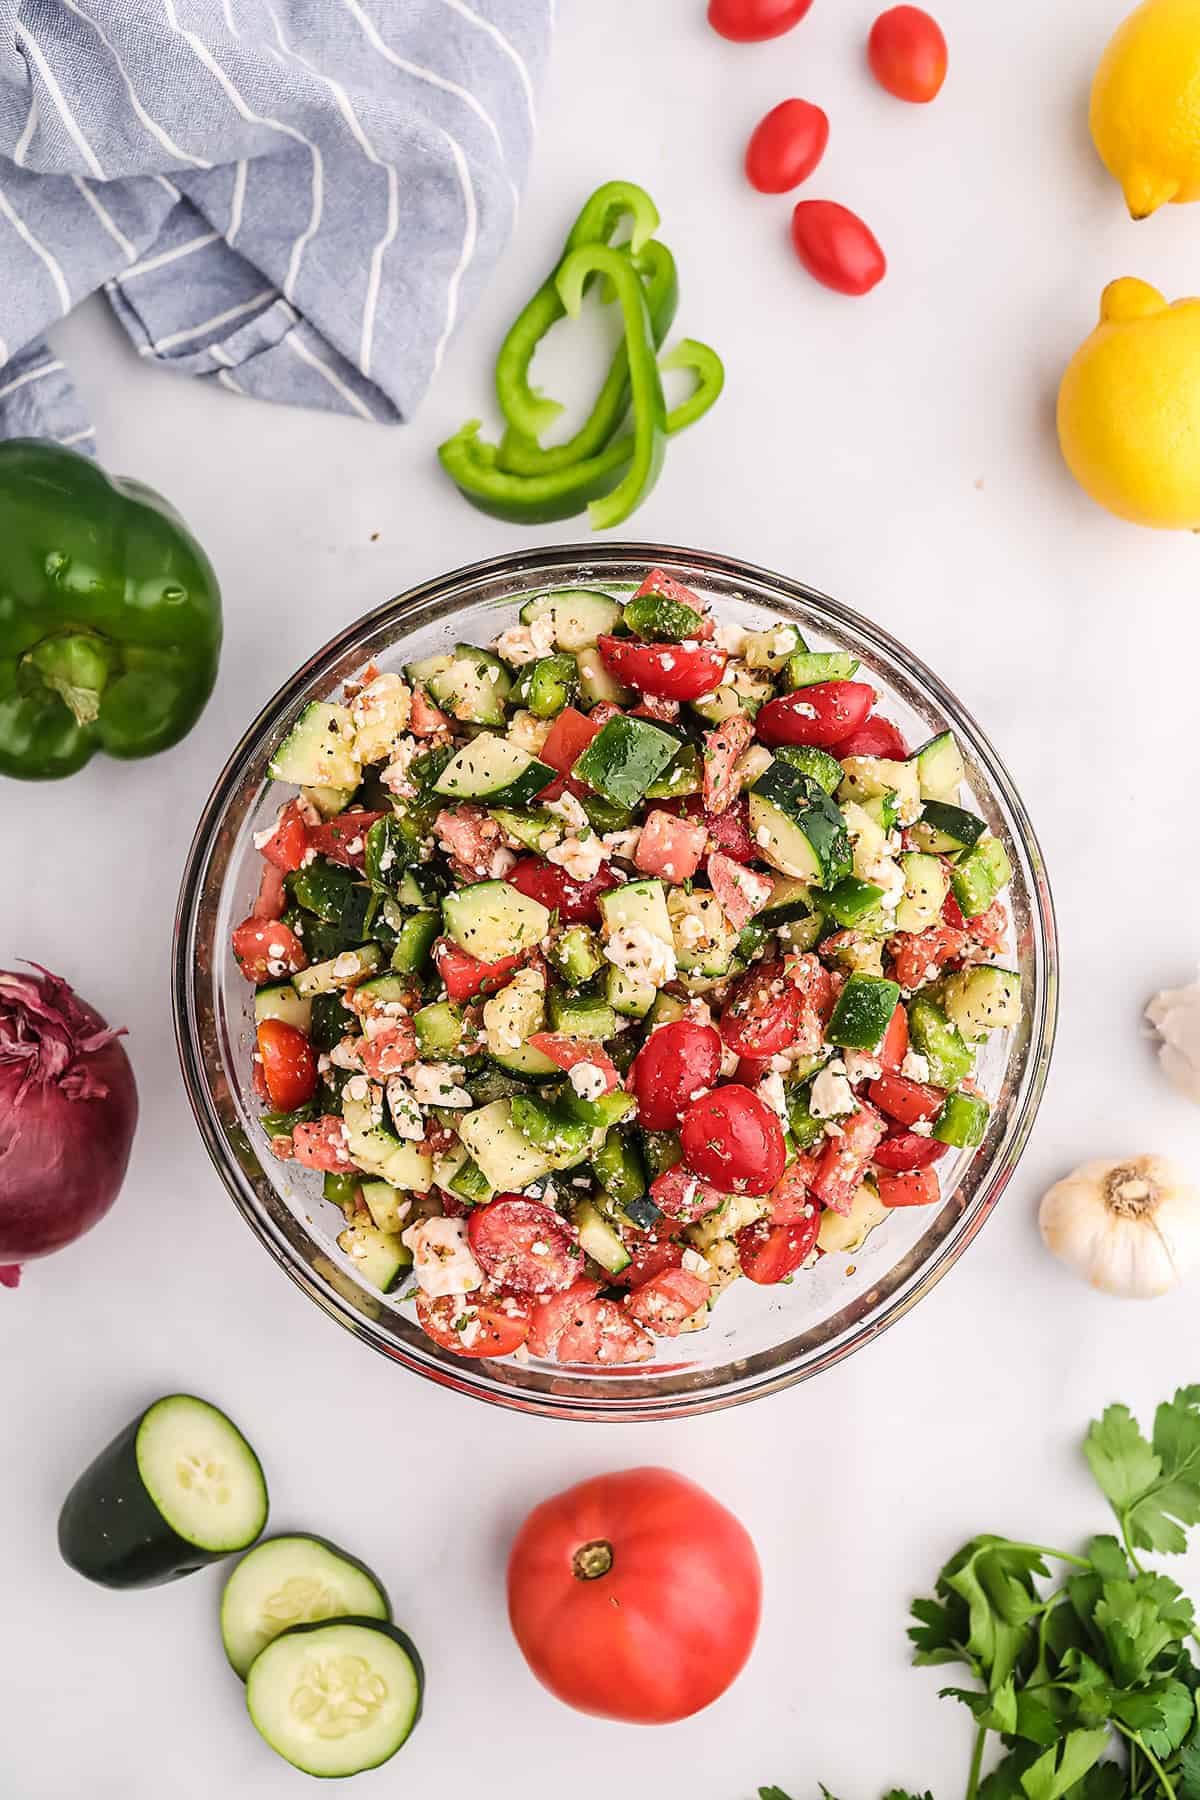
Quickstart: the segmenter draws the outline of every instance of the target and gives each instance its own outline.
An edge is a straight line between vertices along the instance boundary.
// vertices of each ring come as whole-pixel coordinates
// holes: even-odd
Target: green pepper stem
[[[99,716],[101,697],[111,672],[109,652],[99,637],[91,633],[70,633],[45,639],[28,652],[26,659],[37,670],[46,686],[60,696],[79,726],[93,724]]]

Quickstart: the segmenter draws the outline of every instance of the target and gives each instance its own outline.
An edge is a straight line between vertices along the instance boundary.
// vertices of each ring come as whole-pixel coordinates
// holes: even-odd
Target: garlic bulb
[[[1143,1156],[1116,1163],[1096,1159],[1082,1165],[1048,1191],[1041,1204],[1039,1222],[1045,1245],[1099,1290],[1124,1297],[1149,1298],[1165,1294],[1200,1264],[1200,1191],[1189,1185],[1179,1169],[1162,1157]]]
[[[1178,989],[1159,991],[1146,1008],[1146,1017],[1160,1037],[1159,1060],[1164,1073],[1185,1096],[1200,1104],[1200,980]]]

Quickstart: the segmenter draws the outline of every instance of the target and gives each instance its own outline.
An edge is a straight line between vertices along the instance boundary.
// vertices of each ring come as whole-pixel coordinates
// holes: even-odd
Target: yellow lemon
[[[1200,199],[1200,0],[1145,0],[1118,29],[1105,50],[1092,84],[1089,121],[1095,146],[1106,167],[1122,187],[1132,217],[1142,220],[1166,202],[1184,203]]]
[[[1093,499],[1123,519],[1156,528],[1200,530],[1200,299],[1186,298],[1169,305],[1159,291],[1141,280],[1125,277],[1108,285],[1102,297],[1100,323],[1075,354],[1064,375],[1058,395],[1057,417],[1060,446],[1073,475]]]

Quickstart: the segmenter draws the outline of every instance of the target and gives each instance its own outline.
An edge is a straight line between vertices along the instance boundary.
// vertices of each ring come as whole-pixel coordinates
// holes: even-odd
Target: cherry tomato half
[[[935,1171],[930,1167],[905,1172],[890,1174],[886,1172],[879,1173],[878,1184],[881,1203],[889,1208],[928,1205],[936,1202],[940,1197],[940,1185]]]
[[[606,667],[616,680],[645,693],[680,701],[695,700],[717,688],[724,670],[728,655],[710,643],[697,641],[690,647],[680,644],[646,644],[636,640],[599,636],[598,646]]]
[[[886,257],[878,242],[861,218],[844,206],[832,201],[807,200],[797,204],[792,219],[793,244],[801,263],[815,279],[835,291],[852,296],[864,296],[882,280],[887,270]]]
[[[722,1041],[715,1028],[683,1017],[653,1031],[633,1061],[631,1072],[632,1086],[638,1101],[639,1123],[648,1130],[672,1130],[697,1093],[711,1086],[718,1076],[722,1058]]]
[[[946,1154],[948,1146],[936,1139],[909,1131],[901,1131],[891,1135],[878,1144],[871,1157],[880,1168],[896,1171],[908,1171],[928,1167]]]
[[[446,986],[448,999],[455,1003],[470,999],[481,993],[493,993],[504,984],[504,977],[525,960],[521,954],[500,958],[493,962],[484,962],[472,956],[447,939],[439,939],[433,947],[432,956],[435,967]]]
[[[781,1052],[793,1042],[798,1029],[802,1004],[800,992],[787,976],[782,962],[759,964],[737,980],[720,1015],[719,1030],[726,1045],[741,1057],[752,1059],[766,1059]]]
[[[291,930],[280,922],[251,916],[241,923],[231,934],[232,951],[243,975],[252,982],[260,983],[302,970],[307,966],[307,957],[303,945]]]
[[[581,1270],[582,1260],[574,1232],[550,1206],[512,1194],[501,1194],[492,1202],[471,1212],[468,1229],[471,1249],[483,1270],[498,1285],[531,1295],[562,1291],[571,1285]]]
[[[360,871],[365,867],[366,835],[373,824],[387,815],[380,811],[346,812],[309,829],[309,846],[331,861]]]
[[[884,757],[893,760],[907,760],[910,752],[907,742],[896,726],[892,722],[880,717],[870,716],[844,740],[835,745],[837,757],[858,756]]]
[[[924,104],[931,102],[940,91],[947,73],[948,55],[946,40],[940,26],[928,13],[913,5],[899,5],[879,15],[873,26],[868,41],[868,58],[871,70],[882,87],[897,98],[913,103]]]
[[[742,1271],[752,1281],[762,1285],[778,1283],[794,1273],[807,1259],[815,1246],[820,1227],[821,1210],[814,1202],[808,1209],[808,1216],[784,1223],[774,1224],[763,1218],[741,1229],[735,1236]]]
[[[620,878],[604,866],[587,882],[576,881],[559,866],[531,856],[521,858],[504,878],[511,885],[558,914],[563,923],[600,924],[599,896],[612,887],[621,885]]]
[[[726,1193],[761,1194],[771,1190],[782,1175],[787,1156],[780,1119],[755,1093],[740,1084],[732,1083],[707,1093],[693,1103],[684,1114],[680,1128],[685,1160],[694,1173]]]
[[[938,1088],[912,1080],[896,1073],[886,1072],[870,1082],[867,1091],[872,1102],[890,1118],[910,1127],[917,1123],[934,1119],[942,1109],[945,1099],[945,1093]]]
[[[794,27],[805,16],[813,0],[709,0],[708,19],[714,30],[727,39],[737,42],[759,42],[781,35]]]
[[[507,1356],[518,1348],[528,1336],[530,1325],[529,1307],[513,1297],[474,1299],[469,1295],[451,1295],[434,1298],[422,1292],[417,1295],[416,1308],[418,1320],[427,1335],[442,1348],[461,1356],[474,1358]]]
[[[316,1059],[308,1037],[298,1029],[278,1019],[265,1019],[257,1026],[257,1042],[269,1099],[276,1110],[290,1112],[305,1104],[316,1090],[318,1078]]]
[[[787,192],[805,180],[819,164],[830,136],[828,117],[821,108],[800,98],[791,98],[780,103],[762,119],[752,134],[746,151],[745,168],[749,183],[759,192],[773,194]]]
[[[770,747],[787,744],[828,747],[838,743],[859,727],[874,701],[874,690],[866,684],[848,681],[831,681],[812,685],[770,701],[760,709],[756,721],[757,734],[761,742]]]

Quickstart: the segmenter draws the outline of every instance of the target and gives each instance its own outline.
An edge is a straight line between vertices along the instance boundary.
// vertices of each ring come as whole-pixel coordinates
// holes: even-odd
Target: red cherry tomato
[[[307,966],[307,957],[301,942],[288,927],[277,921],[250,916],[232,932],[231,941],[233,953],[243,975],[252,982],[263,983],[303,969]]]
[[[682,1161],[656,1176],[650,1187],[651,1198],[666,1218],[682,1223],[693,1223],[725,1205],[727,1194],[698,1177]]]
[[[888,1071],[869,1083],[868,1092],[871,1101],[890,1118],[910,1127],[917,1123],[934,1119],[941,1110],[946,1097],[941,1090]]]
[[[752,42],[763,41],[783,34],[794,27],[805,16],[813,0],[709,0],[708,19],[714,30],[727,39],[737,42]]]
[[[318,1078],[316,1059],[308,1037],[302,1032],[278,1019],[266,1019],[257,1026],[257,1042],[269,1098],[276,1111],[290,1112],[305,1104],[316,1090]]]
[[[681,1228],[673,1219],[663,1219],[647,1231],[627,1240],[627,1247],[632,1259],[629,1265],[612,1279],[615,1284],[635,1288],[667,1269],[681,1267],[685,1245],[670,1234]]]
[[[854,755],[880,757],[896,760],[906,760],[910,753],[908,744],[896,726],[886,719],[872,716],[834,747],[839,759]]]
[[[929,103],[937,96],[945,80],[948,64],[947,44],[941,28],[929,14],[912,5],[898,5],[877,18],[868,37],[868,59],[873,73],[882,87],[897,98],[917,104]]]
[[[557,1360],[564,1364],[590,1366],[628,1365],[650,1360],[654,1354],[653,1339],[613,1301],[602,1298],[594,1298],[582,1302],[571,1309],[569,1318],[557,1344]]]
[[[467,1231],[471,1249],[483,1270],[496,1284],[530,1296],[566,1290],[581,1272],[582,1259],[574,1232],[550,1206],[517,1195],[502,1194],[486,1206],[472,1210]]]
[[[833,681],[815,684],[767,702],[756,717],[756,730],[760,741],[769,747],[790,744],[831,747],[856,730],[869,711],[874,699],[874,690],[866,684],[848,681]]]
[[[565,1704],[596,1715],[645,1724],[668,1723],[701,1711],[728,1688],[746,1663],[758,1632],[761,1603],[761,1574],[753,1543],[743,1526],[702,1488],[666,1470],[645,1468],[596,1477],[550,1499],[532,1511],[516,1537],[508,1567],[509,1617],[518,1644],[536,1678]]]
[[[684,1158],[693,1172],[725,1193],[760,1194],[768,1192],[781,1177],[787,1157],[780,1118],[754,1093],[740,1084],[732,1083],[712,1091],[693,1102],[684,1115],[680,1127]]]
[[[636,1056],[631,1067],[632,1090],[637,1097],[639,1123],[649,1130],[672,1130],[697,1093],[710,1086],[718,1076],[722,1058],[722,1040],[714,1027],[684,1017],[654,1030]]]
[[[655,1336],[674,1337],[678,1335],[683,1324],[705,1305],[710,1291],[708,1281],[681,1268],[666,1269],[640,1285],[627,1304],[629,1315]]]
[[[523,893],[558,913],[562,923],[598,924],[600,920],[598,901],[600,895],[612,887],[621,885],[621,879],[604,866],[587,882],[576,881],[559,866],[531,856],[521,858],[503,879]]]
[[[792,225],[793,244],[801,263],[816,280],[836,291],[853,296],[862,296],[875,287],[887,273],[886,255],[862,219],[845,207],[831,201],[808,200],[799,202],[793,212]]]
[[[372,824],[387,815],[381,811],[360,811],[342,814],[309,829],[309,846],[331,861],[361,871],[365,864],[365,838]]]
[[[764,1218],[741,1229],[735,1236],[742,1271],[752,1281],[761,1285],[776,1284],[794,1273],[808,1259],[816,1243],[819,1230],[821,1209],[814,1203],[809,1206],[809,1216],[789,1222],[775,1224]]]
[[[442,1348],[464,1357],[500,1357],[509,1355],[526,1340],[530,1327],[530,1311],[528,1305],[512,1296],[475,1299],[470,1294],[430,1297],[422,1292],[417,1295],[416,1308],[418,1320],[427,1335]]]
[[[520,954],[485,962],[475,958],[446,939],[440,939],[433,947],[432,955],[435,966],[446,987],[449,1000],[455,1003],[470,999],[481,993],[491,993],[503,986],[505,976],[526,959]]]
[[[709,835],[710,843],[714,849],[740,863],[755,861],[759,853],[749,830],[748,797],[743,793],[724,812],[714,813],[705,810],[700,794],[693,794],[680,798],[655,802],[657,809],[674,812],[685,818],[703,820]]]
[[[750,184],[761,193],[776,194],[791,190],[809,176],[819,163],[828,142],[830,121],[822,109],[802,99],[792,98],[779,104],[761,120],[750,138],[744,166]]]
[[[895,1171],[908,1171],[928,1167],[946,1154],[948,1146],[936,1139],[909,1131],[902,1131],[891,1135],[878,1144],[872,1153],[872,1159],[880,1168]]]
[[[267,861],[286,873],[300,867],[309,842],[310,829],[299,801],[292,799],[280,810],[274,830],[270,838],[260,846],[260,853]]]
[[[935,1171],[929,1167],[906,1172],[891,1174],[882,1171],[878,1177],[880,1201],[887,1207],[916,1206],[932,1204],[940,1198],[940,1185]]]
[[[800,992],[787,977],[782,962],[763,962],[739,977],[720,1015],[719,1027],[724,1043],[740,1057],[761,1060],[779,1054],[794,1041],[799,1025],[802,1003]]]
[[[697,641],[690,647],[680,644],[646,644],[635,640],[601,636],[598,645],[604,663],[615,679],[642,692],[677,701],[691,701],[718,687],[728,656],[710,643]]]

